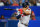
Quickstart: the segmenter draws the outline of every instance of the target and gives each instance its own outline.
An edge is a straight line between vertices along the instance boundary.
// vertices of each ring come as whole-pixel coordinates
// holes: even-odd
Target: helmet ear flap
[[[26,2],[21,5],[25,8],[27,7],[28,4],[29,6],[28,2]]]
[[[25,7],[24,3],[23,2],[22,6]]]
[[[22,5],[25,9],[26,6],[24,2]]]

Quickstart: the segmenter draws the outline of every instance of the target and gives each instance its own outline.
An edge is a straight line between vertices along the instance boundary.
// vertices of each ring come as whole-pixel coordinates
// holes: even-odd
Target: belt
[[[27,26],[29,25],[25,24],[23,25]],[[22,22],[21,24],[23,24]]]

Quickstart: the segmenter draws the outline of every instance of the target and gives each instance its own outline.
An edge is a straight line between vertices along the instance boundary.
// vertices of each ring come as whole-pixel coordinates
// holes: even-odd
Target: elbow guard
[[[20,15],[16,16],[16,18],[18,19],[22,16]]]

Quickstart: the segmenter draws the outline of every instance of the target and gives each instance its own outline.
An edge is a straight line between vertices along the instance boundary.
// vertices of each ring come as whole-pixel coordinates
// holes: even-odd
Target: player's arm
[[[36,20],[35,17],[35,15],[33,11],[32,12],[32,20]]]
[[[25,14],[30,15],[31,13],[31,9],[29,10],[24,10],[26,9],[23,10]]]
[[[20,9],[17,10],[17,14],[16,18],[19,19],[21,17],[20,13]]]

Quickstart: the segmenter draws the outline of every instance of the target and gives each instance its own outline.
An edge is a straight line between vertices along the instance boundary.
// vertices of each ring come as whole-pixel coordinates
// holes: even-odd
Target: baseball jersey
[[[20,14],[22,14],[20,20],[19,18],[19,22],[24,24],[28,24],[28,23],[30,19],[31,13],[31,9],[29,8],[25,11],[29,11],[30,15],[25,16],[24,14],[23,16],[23,12],[22,9],[19,9],[18,12]]]

